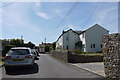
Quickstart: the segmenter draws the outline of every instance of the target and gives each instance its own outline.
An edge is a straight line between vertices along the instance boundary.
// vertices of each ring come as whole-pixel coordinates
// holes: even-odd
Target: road
[[[4,67],[2,67],[2,77],[5,78],[102,78],[102,77],[95,74],[79,68],[64,62],[62,62],[52,57],[48,54],[41,54],[39,60],[36,60],[36,65],[35,63],[34,68],[25,67],[21,68],[23,67],[15,67],[12,69],[6,71]]]

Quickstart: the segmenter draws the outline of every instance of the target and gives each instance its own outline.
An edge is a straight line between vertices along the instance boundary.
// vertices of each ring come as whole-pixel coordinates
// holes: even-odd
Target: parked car
[[[35,50],[37,49],[31,49],[32,53],[33,55],[34,53],[35,59],[36,61],[38,59],[38,55],[39,55],[37,51]]]
[[[36,51],[37,56],[40,56],[39,52],[36,48],[35,52]]]
[[[11,48],[8,52],[5,57],[5,64],[4,62],[5,66],[5,67],[12,66],[22,66],[25,65],[23,66],[28,65],[33,66],[34,64],[34,56],[31,52],[31,49],[30,48],[22,47],[14,47],[16,48]]]

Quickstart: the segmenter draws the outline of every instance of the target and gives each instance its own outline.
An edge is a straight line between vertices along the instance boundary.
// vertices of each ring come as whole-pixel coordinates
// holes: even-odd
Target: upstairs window
[[[68,36],[67,35],[66,40],[68,40]]]
[[[102,43],[101,45],[100,45],[102,49],[103,47]]]
[[[84,32],[82,35],[82,38],[84,38]]]
[[[91,47],[92,49],[92,45],[91,43]]]
[[[95,48],[95,44],[93,44],[93,48]]]

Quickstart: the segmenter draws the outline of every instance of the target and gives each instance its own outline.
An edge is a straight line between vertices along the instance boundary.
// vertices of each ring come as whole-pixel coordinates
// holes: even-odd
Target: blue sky
[[[71,28],[74,30],[84,30],[88,28],[97,23],[105,28],[111,32],[109,33],[114,33],[118,32],[118,3],[112,2],[99,2],[101,3],[93,2],[80,2],[78,6],[76,6],[71,14],[66,19],[66,14],[74,3],[75,2],[16,2],[8,6],[2,8],[2,11],[0,8],[0,14],[2,14],[2,22],[0,19],[0,23],[2,23],[2,38],[3,39],[20,38],[22,34],[24,41],[26,42],[31,41],[37,45],[44,41],[44,38],[48,39],[47,40],[47,42],[52,42],[56,41],[59,36],[63,30],[67,30]],[[64,17],[65,19],[65,21],[63,26],[61,27],[57,26],[61,21]],[[90,15],[92,16],[90,17],[90,18],[86,24],[86,22]],[[3,3],[2,5],[9,4],[7,3]],[[98,5],[96,9],[95,10],[96,5],[97,3]],[[95,9],[94,13],[93,10],[93,9]],[[91,14],[93,11],[93,14],[91,15]]]

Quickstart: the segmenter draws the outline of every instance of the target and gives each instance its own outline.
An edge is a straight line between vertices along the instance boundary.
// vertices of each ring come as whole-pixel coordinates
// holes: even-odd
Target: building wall
[[[79,34],[80,39],[82,42],[82,46],[81,50],[85,52],[86,52],[86,47],[85,49],[86,44],[85,37],[85,33],[84,33],[80,35]]]
[[[102,36],[106,34],[109,34],[109,32],[103,28],[98,25],[94,25],[94,26],[86,30],[85,35],[86,46],[85,46],[86,48],[86,52],[97,52],[102,51],[101,45],[102,43],[101,44],[102,38]],[[93,48],[94,46],[93,45],[95,44],[95,48]],[[91,47],[92,44],[92,48]]]
[[[64,34],[63,40],[64,44],[64,49],[67,49],[67,45],[69,50],[74,50],[75,48],[75,42],[76,44],[79,40],[80,41],[78,34],[75,33],[71,30],[68,31],[68,32]]]
[[[2,55],[2,41],[0,41],[0,58]]]
[[[63,47],[63,36],[61,36],[56,43],[56,49],[62,49]]]

